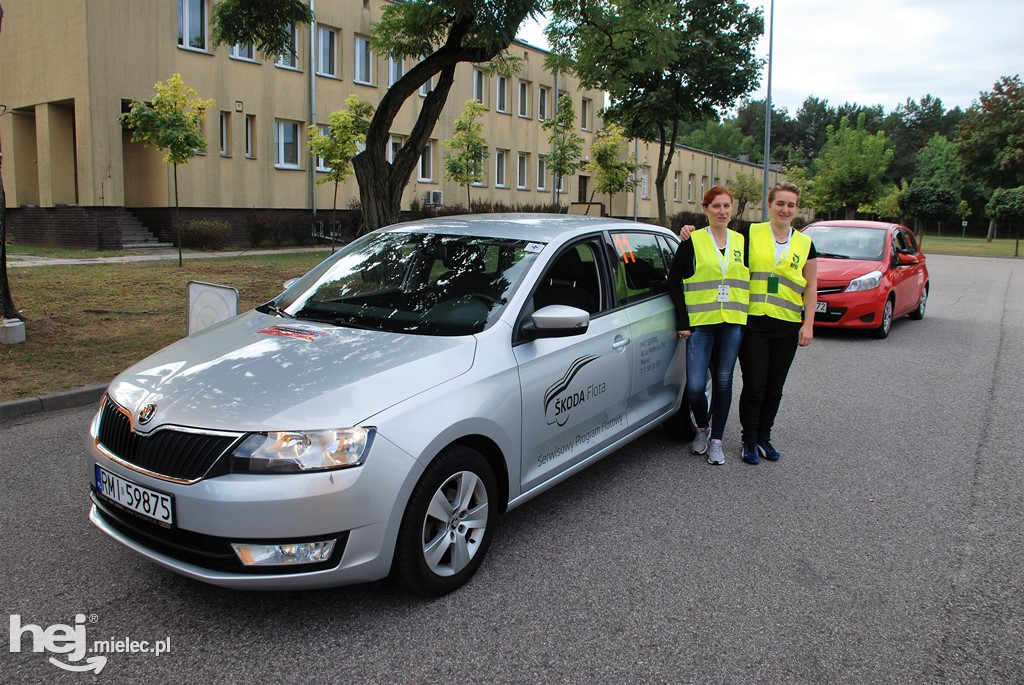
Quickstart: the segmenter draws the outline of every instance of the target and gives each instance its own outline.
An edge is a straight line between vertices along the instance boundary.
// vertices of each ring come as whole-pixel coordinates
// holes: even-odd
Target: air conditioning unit
[[[443,191],[437,190],[431,190],[427,191],[425,204],[430,205],[443,205]]]

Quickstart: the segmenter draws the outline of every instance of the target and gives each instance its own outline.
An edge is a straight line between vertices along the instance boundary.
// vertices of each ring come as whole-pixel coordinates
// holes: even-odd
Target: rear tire
[[[921,296],[918,306],[909,314],[909,318],[913,320],[920,320],[924,318],[927,301],[929,293],[929,286],[926,284]]]
[[[486,459],[477,451],[463,445],[453,445],[444,449],[428,467],[411,493],[402,521],[397,540],[392,574],[405,589],[412,593],[427,596],[440,596],[455,590],[470,579],[484,559],[497,523],[498,502],[496,478]]]
[[[880,326],[871,331],[872,336],[877,339],[885,339],[889,334],[893,322],[894,300],[890,294],[883,309],[882,316],[882,320]]]

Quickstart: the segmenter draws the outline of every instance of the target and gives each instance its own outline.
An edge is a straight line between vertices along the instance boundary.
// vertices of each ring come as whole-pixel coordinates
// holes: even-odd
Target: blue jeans
[[[687,365],[686,396],[698,427],[705,428],[708,424],[708,405],[705,393],[710,365],[713,369],[712,386],[712,413],[711,439],[722,440],[731,404],[733,373],[743,336],[744,326],[737,324],[723,323],[694,327],[687,343]]]

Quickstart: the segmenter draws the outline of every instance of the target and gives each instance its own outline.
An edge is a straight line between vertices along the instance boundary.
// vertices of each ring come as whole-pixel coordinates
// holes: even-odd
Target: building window
[[[429,95],[433,90],[433,78],[431,77],[424,82],[420,87],[419,92],[420,96],[425,97]]]
[[[521,117],[529,117],[529,83],[525,81],[519,81],[518,96],[518,115]]]
[[[231,115],[229,111],[221,111],[219,123],[219,148],[221,156],[230,156]]]
[[[275,131],[275,139],[276,155],[275,164],[278,168],[299,169],[299,138],[300,122],[285,120],[276,120]]]
[[[720,186],[721,184],[720,177],[715,177],[714,179],[713,186]]]
[[[694,193],[695,175],[690,173],[688,177],[687,194],[687,200],[690,204],[694,202]]]
[[[506,77],[499,75],[496,80],[496,110],[499,112],[508,113],[508,82]]]
[[[562,193],[566,192],[564,185],[565,178],[561,176],[557,180],[556,188],[558,193]]]
[[[178,45],[184,47],[200,50],[206,50],[206,17],[207,11],[206,0],[178,0]]]
[[[392,58],[394,57],[388,59],[389,65],[389,87],[393,85],[404,76],[405,70],[405,63],[404,58]]]
[[[355,82],[367,85],[373,85],[373,75],[372,70],[373,54],[370,47],[370,42],[369,38],[361,36],[356,36],[355,41]]]
[[[497,149],[495,156],[495,187],[506,187],[507,150]]]
[[[315,160],[315,171],[328,173],[332,171],[332,169],[323,157],[316,155]],[[324,125],[319,125],[318,127],[320,135],[330,137],[330,130],[328,126]]]
[[[333,77],[337,77],[338,73],[337,64],[337,55],[338,35],[336,30],[328,27],[318,27],[317,64],[317,74]]]
[[[473,75],[473,98],[479,102],[485,104],[486,84],[485,75],[482,69],[474,68]]]
[[[679,195],[681,183],[681,172],[675,172],[673,179],[673,200],[678,202],[680,199],[680,195]]]
[[[433,149],[434,141],[430,140],[423,148],[419,162],[419,176],[418,180],[422,182],[433,182]]]
[[[708,176],[701,176],[700,197],[703,202],[703,198],[708,188],[707,189]]]
[[[392,135],[389,139],[388,154],[388,162],[393,164],[399,152],[405,143],[404,137]]]
[[[290,69],[298,69],[299,59],[298,57],[299,51],[298,28],[294,25],[289,25],[288,30],[291,36],[290,46],[291,50],[288,52],[279,56],[276,64],[278,66]]]
[[[537,190],[541,191],[546,190],[546,181],[547,177],[546,162],[546,157],[542,155],[538,155],[537,180]]]
[[[249,61],[255,61],[255,52],[253,44],[235,44],[230,47],[229,52],[229,56],[234,59]]]
[[[255,120],[255,115],[251,114],[247,114],[245,118],[245,154],[247,158],[256,158],[256,143]]]
[[[549,95],[549,88],[542,86],[539,88],[538,99],[538,119],[543,120],[547,118],[548,101]]]
[[[643,166],[641,169],[640,187],[641,193],[641,198],[645,199],[649,199],[649,190],[650,166]]]
[[[528,177],[529,155],[528,153],[518,152],[517,171],[517,189],[522,190],[528,189]]]
[[[586,130],[591,130],[591,118],[592,100],[583,97],[581,107],[581,129]]]

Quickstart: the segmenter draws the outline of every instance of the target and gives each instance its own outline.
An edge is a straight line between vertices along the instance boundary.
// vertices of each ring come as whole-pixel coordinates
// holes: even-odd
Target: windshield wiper
[[[850,257],[846,255],[818,251],[817,254],[819,257],[823,257],[839,259],[849,259]]]
[[[296,317],[275,304],[271,301],[259,306],[256,309],[262,313],[272,313],[282,318],[294,319]]]
[[[371,326],[364,324],[355,322],[349,319],[342,317],[338,317],[333,320],[335,326],[352,328],[366,330],[373,330],[377,331],[382,330],[378,327]]]

